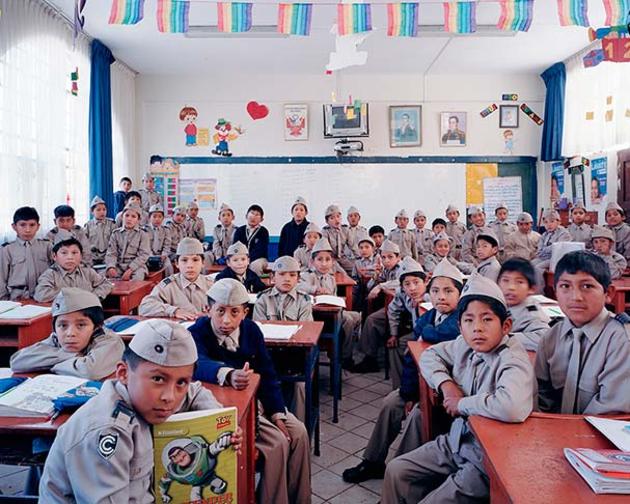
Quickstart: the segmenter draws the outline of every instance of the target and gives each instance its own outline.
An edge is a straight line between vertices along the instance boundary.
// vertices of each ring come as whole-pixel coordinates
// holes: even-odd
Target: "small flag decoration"
[[[388,17],[387,32],[387,36],[412,37],[416,37],[418,29],[418,3],[403,3],[395,4],[391,3],[387,5],[387,19]]]
[[[226,33],[235,33],[246,32],[250,30],[252,25],[252,3],[228,2],[217,2],[218,27],[218,31]]]
[[[582,26],[587,27],[589,24],[587,13],[588,7],[587,0],[557,0],[557,5],[559,20],[561,26]]]
[[[158,0],[157,16],[158,30],[163,33],[184,33],[188,31],[189,5],[189,0]]]
[[[308,3],[280,3],[278,7],[278,32],[283,34],[307,36],[310,35],[312,10],[312,4]]]
[[[605,26],[618,26],[627,24],[630,20],[629,14],[630,12],[630,0],[603,0],[606,16]]]
[[[371,5],[359,3],[345,4],[340,3],[337,7],[337,19],[338,35],[346,35],[370,31],[372,30],[371,11]]]
[[[476,2],[472,1],[470,2],[443,2],[444,16],[444,29],[446,32],[459,33],[472,33],[476,32]]]
[[[531,25],[533,17],[533,0],[501,0],[500,3],[501,14],[497,26],[501,31],[528,31]]]
[[[144,15],[144,0],[112,0],[112,5],[109,20],[109,24],[116,24],[129,25],[136,24],[142,20]]]

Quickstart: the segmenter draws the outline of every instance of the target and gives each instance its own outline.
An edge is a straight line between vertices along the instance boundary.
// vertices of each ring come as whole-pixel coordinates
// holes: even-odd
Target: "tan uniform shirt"
[[[148,233],[151,252],[150,256],[169,256],[171,249],[171,238],[169,229],[162,225],[156,226],[149,224],[142,229]]]
[[[541,338],[549,329],[549,318],[545,313],[531,297],[528,297],[523,303],[510,307],[509,311],[513,324],[511,334],[518,339],[527,351],[536,351]]]
[[[142,203],[141,205],[144,211],[148,212],[151,206],[158,204],[164,208],[163,199],[161,195],[155,191],[150,191],[144,188],[138,190],[141,196]]]
[[[495,282],[497,282],[500,270],[501,269],[501,265],[495,256],[493,256],[480,262],[479,263],[475,270],[479,274],[492,280]]]
[[[146,262],[150,255],[149,235],[137,225],[134,229],[117,228],[112,234],[106,256],[106,268],[115,268],[123,272],[128,269],[134,271],[144,268],[146,271]]]
[[[396,289],[400,284],[398,279],[400,267],[400,262],[390,269],[384,269],[379,275],[372,279],[368,281],[367,288],[370,290],[377,285],[382,285],[383,288],[390,289]]]
[[[552,255],[552,243],[571,241],[571,236],[567,229],[562,226],[558,226],[557,230],[551,231],[546,231],[541,237],[539,244],[537,255],[537,259],[550,260]]]
[[[306,271],[310,266],[311,254],[312,254],[311,250],[307,249],[306,245],[302,245],[294,251],[293,256],[299,263],[302,271]]]
[[[254,306],[253,315],[253,320],[270,320],[309,321],[313,321],[312,308],[312,303],[309,296],[300,292],[295,288],[287,293],[281,293],[275,286],[260,293]]]
[[[33,297],[36,301],[45,303],[50,302],[58,295],[62,288],[69,287],[76,287],[93,293],[98,296],[101,300],[108,296],[113,288],[113,284],[100,274],[90,267],[80,266],[73,271],[69,272],[60,267],[56,262],[51,267],[46,270],[39,278],[35,292]]]
[[[115,220],[108,218],[102,220],[90,219],[84,226],[84,230],[89,242],[93,261],[94,264],[103,264],[109,241],[111,234],[116,227]]]
[[[153,288],[152,292],[143,299],[139,307],[139,315],[145,316],[162,317],[174,317],[176,311],[180,308],[184,310],[199,313],[204,312],[208,309],[207,296],[207,292],[214,282],[208,277],[200,275],[193,283],[186,279],[182,273],[178,273],[163,280]]]
[[[485,227],[472,226],[469,230],[467,230],[462,239],[462,243],[461,260],[468,263],[477,265],[478,261],[476,257],[476,238],[482,231]]]
[[[418,261],[423,265],[424,259],[427,255],[432,254],[433,248],[433,244],[432,242],[434,233],[429,229],[424,228],[422,229],[414,228],[413,232],[415,240],[418,257]]]
[[[34,295],[39,276],[46,270],[52,262],[52,249],[50,241],[46,239],[36,239],[26,242],[18,238],[14,241],[3,245],[0,249],[0,299],[17,300],[23,298],[30,298]]]
[[[359,240],[369,235],[368,234],[367,229],[360,225],[356,226],[347,226],[347,246],[345,251],[346,257],[352,259],[356,259],[360,257],[359,252],[358,244]]]
[[[332,272],[330,273],[323,274],[313,269],[310,269],[300,274],[300,280],[298,285],[298,289],[300,292],[304,292],[308,294],[315,295],[316,291],[321,288],[326,290],[326,294],[332,295],[336,295],[337,289],[335,276]]]
[[[168,220],[165,225],[165,226],[169,231],[171,237],[170,252],[171,257],[176,256],[177,247],[179,243],[183,238],[187,237],[187,232],[186,223],[178,224],[172,220]]]
[[[92,259],[91,246],[85,230],[78,225],[74,225],[72,229],[69,232],[75,239],[81,243],[82,249],[82,263],[87,266],[92,266]],[[47,233],[46,238],[54,245],[56,237],[59,232],[59,228],[55,226]]]
[[[414,232],[408,229],[393,228],[389,234],[388,239],[399,246],[400,250],[400,257],[402,258],[410,256],[416,261],[418,257],[418,254]]]
[[[193,219],[187,215],[185,223],[187,230],[187,236],[198,239],[199,241],[203,242],[205,237],[205,224],[203,218],[199,217]]]
[[[495,233],[499,241],[499,253],[497,258],[502,262],[505,258],[505,244],[507,237],[516,232],[517,232],[518,227],[514,224],[507,221],[503,222],[496,220],[489,224],[489,226]]]
[[[218,259],[222,257],[226,257],[228,248],[233,244],[234,235],[236,228],[233,224],[226,228],[220,224],[213,228],[213,240],[212,249],[215,259]]]
[[[538,232],[532,231],[526,234],[517,230],[506,238],[504,250],[505,258],[509,259],[514,257],[521,258],[531,261],[536,257],[541,236]]]
[[[615,243],[616,251],[622,255],[626,258],[626,260],[630,259],[630,227],[627,223],[623,222],[618,225],[613,227],[605,225],[614,232],[615,238]]]
[[[344,257],[344,251],[346,246],[350,246],[348,235],[348,226],[343,225],[339,228],[334,228],[327,225],[322,228],[322,236],[328,240],[333,250],[333,256],[338,259],[339,258]]]
[[[605,260],[610,270],[612,280],[616,279],[621,278],[627,267],[627,262],[625,258],[620,254],[612,250],[610,255],[605,255],[595,252],[598,256]]]
[[[587,249],[592,249],[592,233],[593,229],[590,225],[583,223],[581,225],[577,225],[571,222],[567,229],[571,235],[572,241],[577,242],[584,242]]]
[[[426,256],[425,261],[424,268],[426,272],[432,273],[439,262],[441,262],[444,258],[434,253]],[[447,258],[450,263],[459,269],[462,273],[467,274],[471,274],[475,268],[473,264],[462,262],[457,261],[450,255],[448,255]]]
[[[446,226],[446,233],[453,239],[452,246],[452,253],[453,257],[457,260],[461,260],[461,252],[463,241],[463,237],[467,230],[465,225],[458,221],[454,223],[447,221]]]

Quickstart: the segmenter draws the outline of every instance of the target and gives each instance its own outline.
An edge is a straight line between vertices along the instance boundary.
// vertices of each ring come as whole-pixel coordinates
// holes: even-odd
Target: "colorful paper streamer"
[[[418,15],[419,3],[389,3],[387,6],[387,18],[388,16],[387,33],[388,36],[408,37],[416,37],[418,29]]]
[[[129,25],[136,24],[142,20],[144,16],[144,0],[112,0],[112,5],[108,23],[112,24]]]
[[[557,0],[557,5],[559,20],[561,26],[580,26],[589,27],[589,22],[587,13],[588,9],[588,5],[587,0]]]
[[[252,24],[252,3],[228,2],[217,2],[218,27],[218,31],[226,33],[240,33],[250,31]]]
[[[505,31],[528,31],[531,25],[533,18],[533,0],[501,0],[500,3],[501,12],[499,20],[497,24],[498,29]]]
[[[184,33],[188,31],[189,21],[189,0],[158,0],[157,16],[158,30],[163,33]]]
[[[306,36],[310,35],[312,12],[312,4],[308,3],[280,3],[278,7],[278,32],[284,34]]]
[[[371,11],[371,5],[355,3],[349,4],[343,4],[339,3],[337,7],[337,19],[338,35],[346,35],[365,32],[372,30]]]
[[[444,29],[446,32],[457,33],[472,33],[476,32],[476,2],[472,1],[470,2],[443,2],[444,16]]]
[[[615,26],[624,25],[630,22],[629,14],[630,10],[630,0],[603,0],[603,2],[606,14],[605,26]]]

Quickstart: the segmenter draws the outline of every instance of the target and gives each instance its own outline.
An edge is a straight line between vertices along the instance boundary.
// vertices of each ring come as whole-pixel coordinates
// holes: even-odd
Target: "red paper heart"
[[[250,116],[255,120],[265,118],[269,112],[268,107],[255,101],[250,101],[247,105],[247,110]]]

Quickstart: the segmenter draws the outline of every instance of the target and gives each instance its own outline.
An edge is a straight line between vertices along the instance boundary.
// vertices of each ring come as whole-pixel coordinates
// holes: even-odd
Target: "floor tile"
[[[332,443],[335,447],[345,451],[350,454],[353,454],[360,450],[365,448],[367,444],[367,440],[366,439],[351,432],[347,432],[340,436],[335,438]]]
[[[353,486],[350,484],[345,482],[337,475],[327,470],[323,470],[311,478],[312,492],[324,500],[328,500]],[[353,501],[348,501],[349,504]]]
[[[347,380],[347,383],[353,386],[360,388],[364,388],[369,386],[373,384],[375,382],[374,381],[368,378],[361,375],[356,374]]]
[[[380,412],[380,403],[378,407],[371,404],[364,404],[350,411],[352,414],[371,421],[377,419]]]
[[[362,402],[358,401],[355,399],[348,397],[344,397],[339,403],[339,409],[345,411],[349,411],[363,404]]]
[[[345,433],[346,431],[340,427],[334,424],[325,422],[321,422],[320,427],[320,434],[322,442],[329,442],[333,439]]]
[[[378,503],[380,499],[379,495],[376,494],[360,486],[356,485],[331,499],[329,504],[374,504]]]
[[[325,503],[325,501],[316,495],[312,493],[311,498],[311,504],[321,504]]]
[[[318,465],[324,468],[326,468],[348,457],[348,453],[342,450],[328,444],[324,443],[321,446],[321,455],[318,457],[314,457]]]
[[[354,399],[363,403],[379,403],[383,396],[379,394],[372,392],[366,389],[362,389],[354,392],[345,396]]]
[[[383,396],[385,396],[392,391],[392,387],[390,382],[376,382],[371,385],[365,388],[368,390]]]
[[[367,423],[356,428],[352,430],[352,432],[363,437],[367,439],[369,439],[375,426],[375,422],[367,422]]]
[[[339,421],[337,424],[333,424],[347,431],[351,431],[355,428],[359,426],[365,424],[366,420],[360,417],[354,415],[350,413],[341,411],[339,414]],[[329,422],[332,423],[332,421]]]
[[[351,454],[350,456],[331,466],[326,469],[341,477],[343,471],[349,468],[353,467],[357,465],[361,462],[361,459]]]
[[[360,486],[366,488],[380,496],[381,492],[383,483],[383,479],[371,479],[361,483],[360,482]]]

